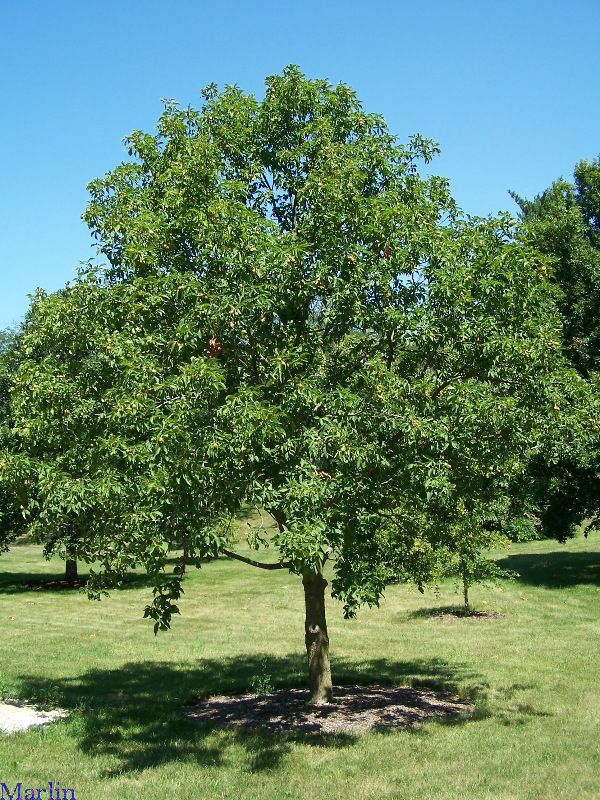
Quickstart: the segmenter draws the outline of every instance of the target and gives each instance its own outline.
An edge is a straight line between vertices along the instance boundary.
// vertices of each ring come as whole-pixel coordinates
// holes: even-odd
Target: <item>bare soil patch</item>
[[[255,727],[274,732],[295,732],[315,734],[349,733],[358,734],[371,729],[387,729],[399,727],[414,727],[427,720],[434,719],[452,720],[473,713],[474,707],[452,694],[408,687],[358,686],[335,687],[335,703],[319,706],[308,706],[306,689],[285,689],[262,695],[221,696],[210,698],[193,707],[185,708],[186,716],[201,723],[227,727]]]

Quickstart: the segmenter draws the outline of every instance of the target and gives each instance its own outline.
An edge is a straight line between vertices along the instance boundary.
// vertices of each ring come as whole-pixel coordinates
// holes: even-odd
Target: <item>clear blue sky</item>
[[[90,236],[80,218],[87,201],[86,184],[126,158],[121,139],[134,129],[152,130],[161,111],[160,98],[175,98],[184,105],[200,103],[199,89],[211,82],[234,83],[261,96],[264,78],[295,62],[310,77],[324,77],[353,86],[367,110],[382,113],[401,141],[416,131],[441,143],[442,151],[433,170],[449,178],[456,201],[469,213],[486,215],[502,209],[515,210],[508,188],[531,198],[560,176],[570,177],[576,161],[600,154],[600,0],[373,0],[364,3],[353,0],[216,0],[104,0],[95,4],[84,0],[5,0],[0,5],[0,86],[2,93],[0,224],[0,329],[19,321],[27,309],[27,296],[40,286],[52,292],[71,279],[78,264],[96,254]]]

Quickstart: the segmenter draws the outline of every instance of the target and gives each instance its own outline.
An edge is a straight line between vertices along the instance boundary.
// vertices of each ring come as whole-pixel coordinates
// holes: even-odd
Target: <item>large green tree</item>
[[[551,279],[557,288],[557,304],[561,319],[561,347],[566,358],[580,376],[567,384],[559,406],[576,411],[568,426],[549,426],[542,445],[533,456],[524,478],[515,485],[515,510],[524,510],[535,520],[543,534],[565,540],[584,523],[588,531],[600,523],[600,449],[598,396],[600,361],[600,159],[580,161],[576,166],[572,183],[561,178],[531,201],[513,195],[520,207],[525,241],[540,251],[548,260]]]
[[[593,161],[583,160],[576,164],[573,183],[560,178],[531,201],[512,194],[521,209],[521,218],[525,224],[527,241],[550,259],[552,270],[552,278],[557,288],[557,301],[562,323],[562,345],[568,359],[583,376],[598,371],[600,355],[600,158]]]
[[[128,140],[130,160],[90,185],[91,199],[85,217],[109,263],[107,269],[85,271],[70,288],[35,300],[28,322],[12,400],[20,448],[4,456],[4,472],[16,487],[35,487],[21,499],[39,535],[69,536],[75,525],[79,555],[102,565],[90,584],[93,592],[111,584],[134,563],[142,563],[155,582],[155,600],[145,611],[159,627],[168,625],[179,595],[187,561],[221,553],[264,567],[288,569],[303,581],[306,608],[305,633],[312,703],[326,702],[332,695],[325,603],[326,570],[334,593],[351,615],[361,603],[376,604],[392,574],[424,583],[437,569],[437,555],[464,536],[460,520],[494,498],[520,469],[541,412],[546,410],[560,358],[551,291],[538,255],[514,238],[509,219],[464,220],[451,198],[445,180],[419,177],[417,163],[432,158],[436,146],[417,135],[404,147],[388,132],[382,117],[365,112],[350,87],[305,78],[296,67],[268,79],[262,102],[234,87],[206,89],[201,111],[168,103],[154,135],[137,131]],[[266,510],[276,522],[275,560],[265,566],[234,552],[231,533],[234,516],[248,502]],[[166,569],[167,552],[182,545],[186,554],[172,573]],[[266,543],[264,530],[249,534],[256,548]]]

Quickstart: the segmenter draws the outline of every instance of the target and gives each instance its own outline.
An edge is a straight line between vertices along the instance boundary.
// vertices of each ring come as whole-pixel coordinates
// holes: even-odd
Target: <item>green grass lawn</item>
[[[212,729],[184,720],[180,708],[192,699],[213,694],[247,691],[259,679],[276,687],[304,685],[303,596],[300,580],[284,571],[264,572],[227,559],[211,562],[191,574],[171,632],[154,637],[151,624],[140,617],[152,593],[141,575],[132,575],[127,587],[101,602],[91,602],[78,590],[32,590],[24,585],[34,577],[60,577],[64,566],[60,561],[45,562],[38,547],[20,543],[0,558],[0,620],[3,627],[0,694],[59,704],[71,711],[69,720],[0,738],[0,784],[45,787],[49,780],[74,788],[78,800],[151,796],[277,800],[283,798],[442,800],[600,798],[600,688],[597,675],[600,655],[600,536],[566,543],[540,542],[518,545],[498,555],[503,565],[520,573],[519,579],[491,589],[473,588],[473,606],[506,614],[502,618],[431,618],[429,610],[461,603],[453,583],[423,595],[402,585],[390,586],[380,610],[363,610],[356,621],[344,621],[338,603],[328,603],[334,682],[378,682],[445,687],[473,700],[478,712],[471,718],[452,723],[429,722],[418,728],[345,736],[308,737]]]

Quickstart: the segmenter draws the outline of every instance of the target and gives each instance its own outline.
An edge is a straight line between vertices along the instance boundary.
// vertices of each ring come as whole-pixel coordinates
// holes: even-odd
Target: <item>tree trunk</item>
[[[76,559],[68,558],[66,561],[65,573],[65,577],[68,582],[72,583],[76,581],[78,577],[78,567]]]
[[[469,572],[466,561],[461,559],[460,566],[460,570],[463,583],[463,599],[465,603],[465,611],[469,611],[469,583],[470,585],[469,576]]]
[[[305,624],[305,639],[308,661],[310,696],[309,703],[313,705],[320,705],[332,702],[333,698],[333,693],[329,655],[329,642],[327,630],[325,611],[325,589],[327,583],[322,574],[322,567],[320,563],[316,572],[306,572],[303,576],[306,615]]]

